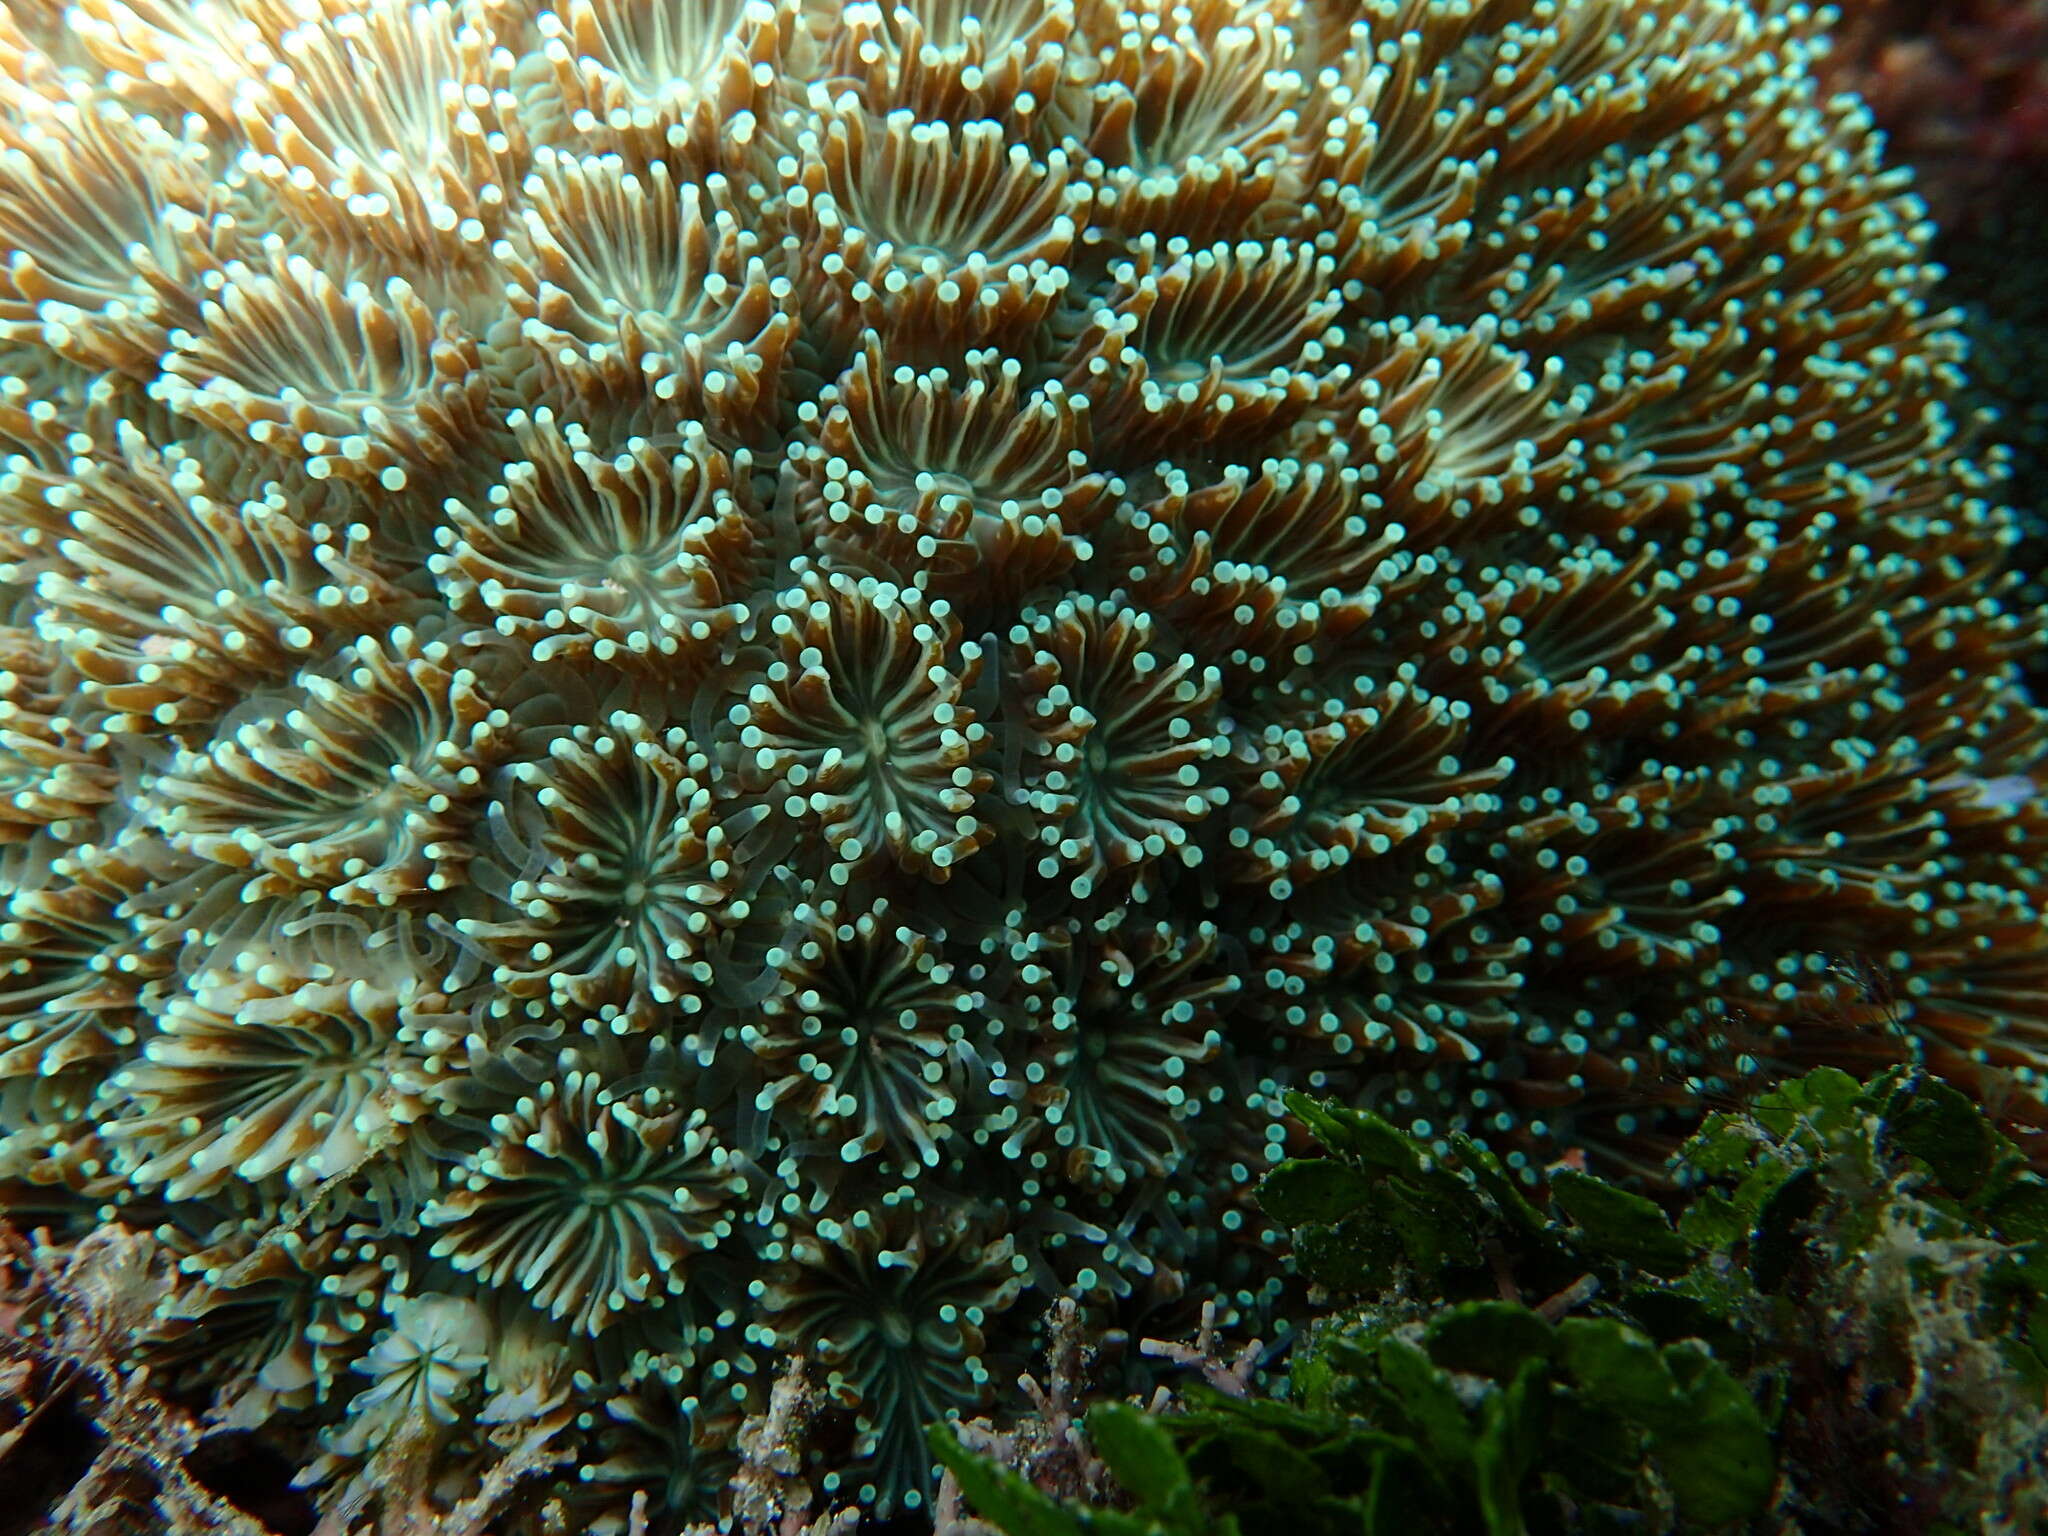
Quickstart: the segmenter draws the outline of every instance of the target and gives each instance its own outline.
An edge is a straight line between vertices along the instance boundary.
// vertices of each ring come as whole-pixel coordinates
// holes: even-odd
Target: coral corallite
[[[1207,1296],[1256,1315],[1280,1294],[1280,1259],[1241,1190],[1287,1139],[1283,1090],[1346,1096],[1430,1137],[1470,1132],[1529,1180],[1562,1153],[1653,1173],[1721,1069],[1715,1010],[1736,1005],[1763,1073],[1871,1047],[1811,1023],[1832,955],[1868,953],[1897,976],[1906,1048],[1954,1076],[2016,1070],[2008,1120],[2039,1122],[2048,1033],[2043,724],[2016,679],[2041,626],[2007,599],[2012,521],[1950,412],[1963,349],[1928,297],[1927,224],[1857,103],[1813,84],[1823,18],[1787,0],[447,0],[20,0],[0,12],[0,888],[0,1208],[61,1241],[104,1219],[157,1234],[182,1272],[155,1343],[166,1381],[269,1439],[325,1506],[401,1430],[451,1481],[486,1458],[489,1426],[566,1405],[562,1466],[521,1491],[603,1531],[645,1490],[660,1530],[700,1515],[783,1354],[808,1356],[836,1405],[814,1472],[829,1495],[900,1509],[926,1496],[920,1422],[985,1404],[1053,1294],[1158,1333]]]

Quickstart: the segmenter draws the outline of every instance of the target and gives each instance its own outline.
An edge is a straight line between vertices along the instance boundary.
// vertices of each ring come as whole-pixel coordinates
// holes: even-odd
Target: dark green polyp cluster
[[[490,1457],[484,1427],[557,1412],[565,1463],[520,1492],[590,1530],[621,1529],[640,1490],[660,1530],[705,1513],[782,1357],[809,1357],[832,1405],[810,1473],[829,1497],[901,1509],[928,1496],[923,1424],[989,1405],[1060,1293],[1132,1335],[1176,1336],[1204,1299],[1256,1319],[1282,1294],[1277,1234],[1248,1192],[1285,1150],[1290,1090],[1372,1108],[1426,1144],[1469,1135],[1521,1186],[1566,1153],[1600,1173],[1657,1173],[1719,1080],[1859,1056],[1867,1040],[1815,1024],[1833,955],[1867,952],[1897,977],[1902,1048],[1959,1081],[2016,1071],[2007,1121],[2036,1122],[2048,1015],[2040,721],[2017,679],[2041,626],[2007,598],[2012,519],[1953,416],[1963,347],[1930,293],[1923,212],[1852,99],[1825,99],[1809,77],[1825,17],[1784,0],[565,0],[83,0],[0,15],[0,1216],[60,1249],[103,1224],[153,1235],[177,1281],[136,1355],[210,1422],[252,1427],[325,1509],[401,1440],[451,1489]]]

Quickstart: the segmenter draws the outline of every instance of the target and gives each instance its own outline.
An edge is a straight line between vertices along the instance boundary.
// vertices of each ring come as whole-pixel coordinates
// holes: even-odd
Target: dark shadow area
[[[274,1536],[308,1536],[317,1522],[317,1513],[308,1494],[291,1486],[293,1466],[273,1448],[246,1431],[209,1436],[194,1452],[187,1469],[201,1485],[259,1519]]]
[[[46,1529],[50,1510],[90,1467],[101,1440],[91,1423],[65,1403],[57,1403],[41,1414],[0,1464],[0,1536],[24,1536]]]

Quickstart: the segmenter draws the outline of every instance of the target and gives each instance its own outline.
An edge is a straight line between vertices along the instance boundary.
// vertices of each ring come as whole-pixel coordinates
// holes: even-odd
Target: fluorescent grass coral
[[[0,1216],[68,1238],[103,1218],[151,1233],[177,1277],[141,1350],[190,1402],[260,1434],[344,1526],[401,1444],[438,1500],[517,1432],[561,1457],[522,1481],[503,1528],[624,1530],[639,1491],[659,1532],[706,1513],[784,1354],[809,1356],[833,1398],[804,1477],[823,1494],[903,1511],[929,1496],[922,1420],[983,1407],[1054,1294],[1076,1291],[1107,1325],[1175,1336],[1202,1301],[1263,1315],[1282,1292],[1277,1240],[1243,1191],[1287,1141],[1286,1090],[1366,1103],[1425,1140],[1469,1133],[1530,1184],[1560,1155],[1651,1177],[1722,1082],[1724,1004],[1746,1016],[1748,1069],[1771,1076],[1874,1049],[1825,1021],[1830,956],[1867,951],[1896,974],[1904,1048],[1954,1078],[2014,1067],[2009,1124],[2048,1123],[2045,729],[2018,676],[2043,634],[2003,572],[2015,525],[1957,412],[1963,347],[1931,292],[1924,212],[1856,104],[1814,84],[1822,17],[1794,0],[162,0],[16,1],[0,22]]]

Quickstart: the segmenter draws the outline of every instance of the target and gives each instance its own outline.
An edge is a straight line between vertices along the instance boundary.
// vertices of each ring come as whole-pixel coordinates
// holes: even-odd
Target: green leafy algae
[[[1116,1504],[1055,1500],[934,1427],[932,1445],[970,1503],[1010,1536],[1175,1536],[1603,1532],[2025,1532],[2048,1528],[2048,1186],[1963,1092],[1918,1069],[1899,1067],[1864,1083],[1831,1068],[1786,1082],[1742,1109],[1711,1116],[1674,1159],[1674,1190],[1663,1204],[1572,1168],[1555,1168],[1537,1200],[1514,1188],[1488,1152],[1456,1138],[1444,1157],[1373,1114],[1296,1094],[1287,1103],[1324,1151],[1278,1165],[1259,1190],[1267,1214],[1291,1230],[1297,1264],[1321,1309],[1273,1396],[1232,1396],[1199,1386],[1155,1413],[1124,1403],[1099,1403],[1085,1420],[1088,1441],[1126,1497]]]

